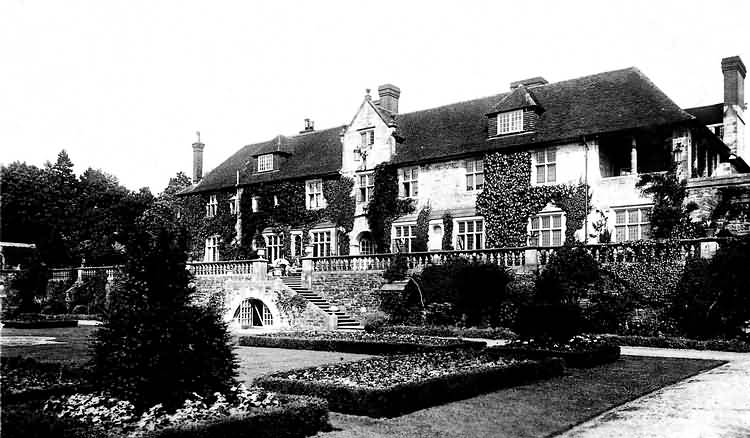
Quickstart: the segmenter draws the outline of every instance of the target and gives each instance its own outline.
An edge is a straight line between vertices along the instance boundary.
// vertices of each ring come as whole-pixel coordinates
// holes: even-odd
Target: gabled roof
[[[239,170],[239,185],[246,185],[260,182],[328,175],[338,172],[341,167],[342,151],[340,135],[344,126],[340,126],[323,130],[311,132],[289,137],[278,136],[269,141],[245,146],[207,174],[198,184],[183,192],[181,194],[197,193],[233,187],[237,185],[237,171]],[[272,153],[281,150],[289,154],[278,170],[260,173],[255,172],[257,163],[253,157],[261,154]]]
[[[724,104],[721,103],[716,104],[691,108],[686,108],[685,111],[696,117],[696,119],[704,125],[710,125],[723,123],[723,110]]]
[[[530,91],[523,86],[520,86],[504,97],[497,105],[496,104],[489,113],[490,114],[498,113],[530,107],[538,105]]]
[[[544,108],[533,132],[488,138],[486,114],[490,113],[509,93],[502,94],[397,116],[398,132],[403,139],[402,143],[397,145],[394,161],[398,163],[407,163],[518,146],[549,143],[606,133],[689,121],[695,118],[681,109],[636,68],[628,68],[545,85],[532,88],[534,100]]]

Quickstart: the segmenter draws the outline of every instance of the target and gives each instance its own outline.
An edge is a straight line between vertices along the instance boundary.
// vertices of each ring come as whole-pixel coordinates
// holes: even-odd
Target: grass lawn
[[[331,421],[336,431],[315,435],[327,438],[352,437],[518,437],[548,437],[560,433],[609,409],[650,392],[719,365],[724,362],[703,360],[623,356],[618,362],[589,369],[569,369],[564,376],[491,393],[414,412],[397,418],[379,419],[335,413],[331,413]]]
[[[76,363],[82,363],[88,360],[89,356],[88,345],[88,337],[96,330],[96,326],[83,326],[79,327],[36,329],[22,329],[0,328],[1,357],[21,356],[33,358],[40,361],[62,361]],[[41,342],[53,342],[49,343],[38,344]]]

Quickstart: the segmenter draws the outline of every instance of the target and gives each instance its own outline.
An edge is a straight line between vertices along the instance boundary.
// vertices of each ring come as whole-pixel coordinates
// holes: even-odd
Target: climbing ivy
[[[417,252],[428,251],[429,235],[429,218],[431,211],[431,207],[428,205],[422,208],[418,214],[415,229],[415,238],[412,244],[412,251]]]
[[[529,152],[504,153],[498,152],[486,155],[484,164],[485,174],[485,188],[477,198],[477,213],[485,217],[487,246],[489,247],[525,246],[527,241],[527,225],[530,217],[538,213],[548,204],[554,204],[564,211],[566,219],[565,243],[573,244],[575,231],[581,228],[588,212],[587,186],[583,184],[571,185],[567,184],[535,186],[531,186],[531,156]]]
[[[389,252],[391,226],[394,220],[402,215],[412,213],[415,209],[411,199],[398,199],[398,178],[396,166],[388,162],[377,164],[373,174],[374,182],[373,196],[368,203],[366,215],[370,231],[379,253]]]
[[[213,193],[212,195],[216,196],[217,204],[216,214],[212,217],[206,217],[206,205],[208,204],[211,194],[202,194],[197,196],[200,202],[189,203],[196,211],[190,212],[189,215],[198,218],[203,217],[203,220],[185,221],[192,224],[194,228],[191,234],[193,237],[190,253],[192,259],[198,260],[202,260],[204,256],[206,239],[213,236],[219,236],[219,254],[229,254],[234,252],[239,243],[235,241],[236,233],[235,226],[236,220],[236,216],[230,213],[229,199],[233,193],[224,191]]]
[[[442,217],[443,227],[442,250],[453,250],[452,238],[453,234],[453,215],[449,212],[445,212]]]
[[[349,255],[349,234],[353,229],[356,204],[354,198],[351,194],[354,187],[354,179],[342,176],[338,179],[324,181],[323,192],[327,205],[326,212],[326,216],[330,221],[343,230],[343,232],[338,234],[339,255]]]

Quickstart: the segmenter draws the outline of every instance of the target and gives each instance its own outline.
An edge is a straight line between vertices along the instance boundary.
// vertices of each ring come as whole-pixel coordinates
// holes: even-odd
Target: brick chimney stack
[[[743,120],[743,113],[746,106],[744,99],[744,80],[746,76],[746,68],[743,62],[739,56],[726,57],[721,60],[721,66],[724,79],[724,111],[723,124],[724,132],[723,139],[733,154],[741,157],[747,161],[750,157],[745,145],[745,123]]]
[[[193,170],[192,181],[194,184],[199,182],[203,176],[203,151],[205,146],[200,140],[200,134],[198,131],[197,135],[198,137],[197,141],[192,144],[193,152]]]
[[[385,84],[378,87],[379,103],[378,101],[380,107],[394,114],[398,114],[398,103],[400,95],[400,88],[394,85],[390,84]]]

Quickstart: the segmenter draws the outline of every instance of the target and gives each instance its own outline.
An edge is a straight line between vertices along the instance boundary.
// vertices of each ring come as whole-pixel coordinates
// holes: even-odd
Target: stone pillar
[[[252,263],[253,276],[255,281],[264,281],[267,279],[268,261],[264,258],[259,258],[251,261]]]
[[[637,167],[637,142],[635,137],[632,137],[631,144],[631,174],[636,176],[638,172]]]
[[[305,256],[302,260],[302,271],[301,275],[302,285],[306,287],[307,289],[312,290],[312,279],[314,267],[312,258],[313,250],[312,244],[305,246]]]
[[[524,257],[525,263],[523,267],[523,272],[534,272],[538,270],[538,249],[526,249],[524,252]]]

